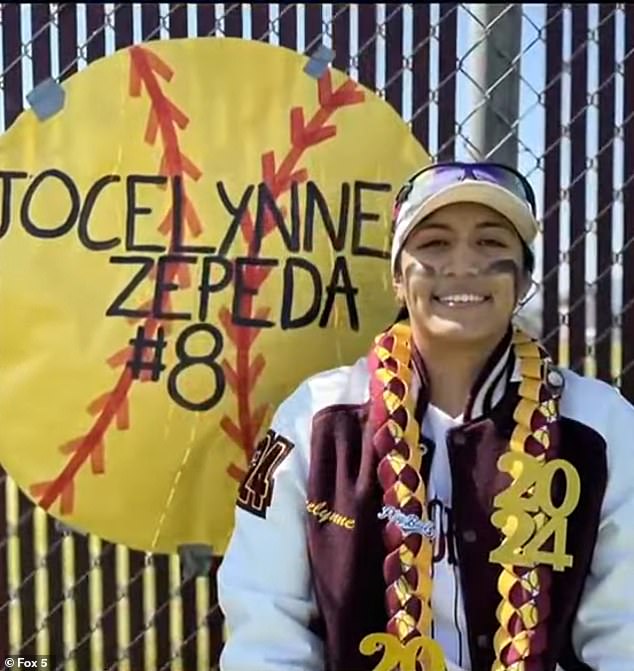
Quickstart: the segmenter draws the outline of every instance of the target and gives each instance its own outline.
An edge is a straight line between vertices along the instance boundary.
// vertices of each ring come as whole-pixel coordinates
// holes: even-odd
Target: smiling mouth
[[[433,295],[432,297],[434,301],[439,303],[444,306],[454,308],[467,308],[481,305],[491,301],[492,296],[483,294],[452,294],[444,296]]]

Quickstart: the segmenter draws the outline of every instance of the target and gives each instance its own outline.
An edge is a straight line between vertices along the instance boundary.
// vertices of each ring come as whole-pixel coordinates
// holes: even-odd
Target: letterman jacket
[[[382,494],[376,480],[377,459],[366,440],[370,378],[365,357],[352,365],[321,373],[305,381],[279,408],[253,460],[238,497],[233,534],[218,574],[219,603],[226,619],[227,638],[221,658],[220,671],[372,671],[382,657],[361,655],[358,645],[366,634],[385,631],[386,621],[382,564],[385,554],[381,537]],[[572,568],[552,572],[546,652],[538,671],[634,671],[634,408],[610,385],[562,369],[564,385],[561,392],[559,458],[570,461],[580,476],[581,492],[577,506],[568,517],[566,551],[574,557]],[[496,460],[506,450],[513,427],[512,414],[518,400],[518,369],[509,345],[500,344],[470,397],[469,413],[445,435],[451,483],[451,513],[467,658],[456,659],[453,651],[446,652],[447,671],[490,671],[494,658],[493,637],[498,627],[495,613],[500,599],[497,587],[500,566],[489,562],[489,553],[500,544],[501,534],[490,522],[499,474]],[[430,459],[439,446],[425,437]]]

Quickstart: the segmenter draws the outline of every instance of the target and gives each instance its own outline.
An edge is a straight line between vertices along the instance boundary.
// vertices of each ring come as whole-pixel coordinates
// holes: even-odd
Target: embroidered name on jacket
[[[246,511],[265,519],[266,513],[271,504],[274,485],[274,475],[277,469],[288,455],[294,446],[292,442],[270,429],[257,447],[254,453],[243,481],[238,491],[237,505]]]
[[[307,512],[318,518],[319,522],[322,523],[330,522],[350,530],[354,528],[355,524],[355,520],[349,517],[347,517],[327,508],[326,502],[308,501],[306,507]]]
[[[405,533],[418,533],[429,538],[434,538],[435,534],[434,523],[430,521],[424,521],[414,514],[406,514],[394,507],[384,505],[382,511],[378,513],[378,519],[385,519],[396,524]]]

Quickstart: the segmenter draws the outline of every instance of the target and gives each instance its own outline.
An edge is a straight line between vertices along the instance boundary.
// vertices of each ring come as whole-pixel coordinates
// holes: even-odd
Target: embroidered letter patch
[[[269,430],[258,446],[254,453],[245,477],[238,491],[237,505],[244,510],[262,518],[266,518],[266,512],[271,503],[274,483],[274,473],[295,445],[287,439],[271,430]]]
[[[381,512],[377,515],[378,519],[387,519],[397,525],[404,534],[415,533],[434,539],[435,535],[434,522],[427,520],[421,520],[418,516],[411,514],[407,515],[393,506],[384,505]]]

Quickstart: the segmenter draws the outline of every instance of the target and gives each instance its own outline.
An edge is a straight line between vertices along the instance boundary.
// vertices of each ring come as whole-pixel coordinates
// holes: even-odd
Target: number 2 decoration
[[[368,634],[361,642],[359,649],[363,655],[370,656],[382,650],[383,657],[373,671],[392,671],[397,668],[401,671],[416,671],[417,662],[422,662],[424,671],[445,671],[445,665],[444,654],[440,645],[434,640],[424,636],[415,637],[404,645],[396,636],[386,633]]]
[[[500,469],[514,476],[515,480],[509,488],[495,497],[494,506],[498,508],[491,517],[492,524],[503,532],[505,538],[501,545],[490,553],[490,561],[502,564],[511,564],[517,566],[532,566],[536,564],[550,564],[556,570],[561,571],[572,566],[573,557],[566,553],[567,517],[577,506],[580,496],[580,479],[577,471],[568,461],[560,459],[544,462],[528,454],[508,452],[502,455],[497,463]],[[557,506],[552,497],[552,486],[555,476],[561,470],[566,481],[565,493],[562,501]],[[542,549],[546,541],[554,536],[552,551]]]
[[[274,483],[273,477],[276,470],[295,445],[282,436],[270,429],[260,443],[254,454],[246,474],[238,491],[237,504],[240,508],[265,519],[267,510],[271,503]]]

